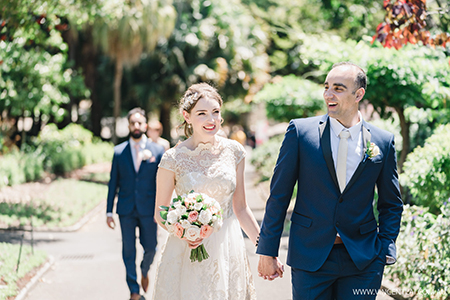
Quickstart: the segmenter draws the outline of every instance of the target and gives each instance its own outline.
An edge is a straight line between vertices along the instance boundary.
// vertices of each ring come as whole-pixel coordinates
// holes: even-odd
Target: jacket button
[[[340,224],[338,223],[340,222],[336,222],[336,227],[339,227]]]
[[[339,203],[342,203],[343,202],[343,198],[339,198]]]

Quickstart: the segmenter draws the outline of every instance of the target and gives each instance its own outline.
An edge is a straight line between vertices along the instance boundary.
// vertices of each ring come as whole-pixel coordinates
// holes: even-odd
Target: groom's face
[[[129,127],[130,135],[132,138],[137,140],[140,139],[147,129],[147,125],[145,117],[138,113],[134,113],[136,114],[131,115],[129,119]]]
[[[353,118],[355,114],[357,114],[359,101],[361,100],[364,94],[364,88],[357,89],[355,80],[356,78],[357,70],[354,66],[342,65],[331,70],[327,76],[324,86],[324,91],[323,95],[327,106],[327,111],[329,116],[335,118],[345,126],[349,119]]]

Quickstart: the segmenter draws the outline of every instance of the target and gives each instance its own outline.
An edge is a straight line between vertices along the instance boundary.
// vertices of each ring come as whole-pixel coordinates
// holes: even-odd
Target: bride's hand
[[[188,243],[188,247],[191,249],[195,249],[199,246],[200,246],[203,240],[203,239],[200,238],[194,241],[191,241],[186,239],[187,243]]]

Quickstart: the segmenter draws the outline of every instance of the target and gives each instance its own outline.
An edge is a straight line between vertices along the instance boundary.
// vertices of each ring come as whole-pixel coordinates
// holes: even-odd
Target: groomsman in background
[[[141,284],[145,293],[148,289],[149,283],[148,272],[156,251],[157,237],[157,226],[154,220],[156,185],[156,175],[158,166],[164,151],[164,147],[153,142],[145,135],[147,128],[147,121],[145,111],[140,108],[133,108],[128,114],[130,136],[129,140],[115,146],[108,189],[107,204],[107,224],[110,228],[115,229],[115,223],[113,216],[114,199],[118,193],[116,212],[119,216],[122,238],[122,255],[126,270],[126,281],[130,291],[130,300],[140,299],[140,287],[137,282],[136,261],[136,227],[139,228],[139,241],[145,251],[140,266],[142,274]]]

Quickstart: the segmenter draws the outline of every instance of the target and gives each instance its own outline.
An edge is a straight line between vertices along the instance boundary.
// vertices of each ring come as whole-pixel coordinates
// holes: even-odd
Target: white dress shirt
[[[136,158],[137,160],[135,148],[136,143],[131,137],[129,140],[131,151],[133,162],[133,167],[136,163]],[[145,149],[147,142],[147,137],[144,133],[138,143],[139,144],[140,154]]]

